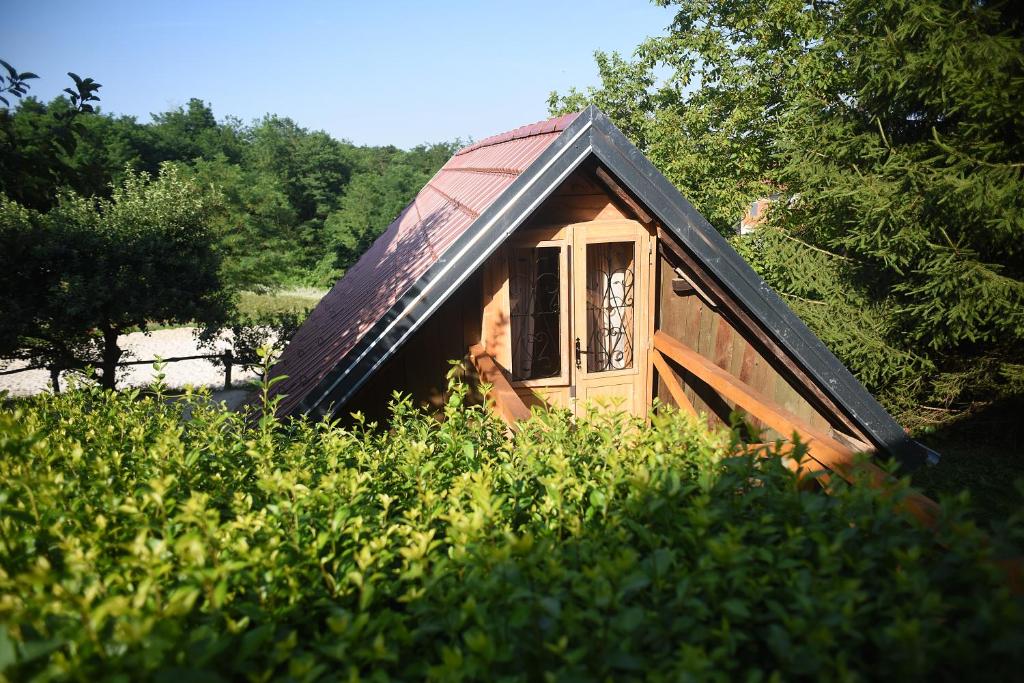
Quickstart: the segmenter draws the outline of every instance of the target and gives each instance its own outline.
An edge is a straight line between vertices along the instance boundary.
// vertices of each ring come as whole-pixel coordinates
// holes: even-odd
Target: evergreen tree
[[[1024,240],[1024,29],[1019,6],[1011,2],[932,0],[844,0],[798,3],[777,0],[680,0],[669,34],[643,43],[632,60],[598,54],[602,88],[551,99],[553,111],[576,109],[590,100],[607,109],[722,232],[728,232],[749,200],[780,193],[765,227],[738,245],[759,271],[858,375],[893,407],[927,396],[946,401],[990,395],[994,387],[1024,389]]]

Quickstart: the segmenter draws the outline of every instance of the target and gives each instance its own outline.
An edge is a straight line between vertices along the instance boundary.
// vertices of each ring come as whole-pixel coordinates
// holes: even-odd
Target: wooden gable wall
[[[659,257],[657,328],[690,347],[719,367],[738,378],[756,391],[815,427],[826,429],[832,425],[812,405],[754,346],[750,337],[736,330],[717,309],[706,304],[694,290],[681,295],[674,291],[673,280],[678,278],[672,264],[663,257]],[[735,406],[726,402],[715,392],[685,372],[680,376],[687,397],[698,412],[706,414],[711,425],[725,424]],[[656,394],[662,402],[675,405],[663,377],[659,377]]]
[[[615,200],[613,196],[592,179],[589,166],[574,171],[517,230],[516,234],[530,233],[546,235],[551,238],[560,238],[559,230],[570,224],[613,221],[633,218],[628,209]],[[510,343],[508,250],[500,246],[491,257],[484,269],[483,282],[483,315],[482,336],[484,346],[500,365],[507,369],[511,367]],[[569,388],[565,386],[547,386],[525,387],[518,386],[514,389],[527,406],[546,404],[562,408],[569,408]],[[567,346],[565,360],[571,362]]]

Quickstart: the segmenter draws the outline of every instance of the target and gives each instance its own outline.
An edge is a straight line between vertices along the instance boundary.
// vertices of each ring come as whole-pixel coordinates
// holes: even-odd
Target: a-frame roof
[[[282,414],[311,413],[323,416],[331,405],[340,406],[451,291],[439,291],[434,281],[448,259],[454,242],[479,225],[479,217],[499,201],[511,184],[553,143],[577,115],[570,114],[494,136],[459,150],[428,182],[406,208],[317,305],[285,349],[272,374],[287,376],[273,390],[283,397],[278,409]],[[400,314],[412,302],[421,303],[416,318]],[[372,341],[389,332],[387,350]],[[423,315],[421,296],[431,300]],[[354,373],[355,360],[367,361]]]
[[[273,390],[284,397],[278,409],[284,414],[328,415],[339,409],[418,328],[561,183],[586,160],[594,158],[655,217],[660,224],[719,284],[876,446],[915,466],[924,454],[895,421],[776,294],[633,144],[593,105],[577,115],[559,117],[489,138],[457,152],[422,190],[397,219],[321,301],[285,349],[271,376],[287,375]]]

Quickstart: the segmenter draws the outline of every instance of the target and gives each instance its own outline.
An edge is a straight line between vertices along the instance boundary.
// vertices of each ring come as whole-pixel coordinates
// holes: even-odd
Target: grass
[[[322,290],[307,288],[296,288],[268,293],[242,292],[239,298],[238,309],[241,314],[251,316],[268,313],[299,312],[313,308],[326,292]]]
[[[326,293],[326,290],[303,287],[297,287],[284,290],[263,293],[244,291],[240,293],[238,303],[238,312],[245,316],[254,317],[262,313],[276,313],[291,312],[298,313],[311,310]],[[152,321],[148,326],[148,332],[194,326],[195,322],[167,324]],[[139,328],[129,328],[124,333],[139,332]]]
[[[912,477],[913,484],[932,498],[941,498],[966,490],[970,493],[972,513],[979,522],[997,522],[1024,507],[1024,490],[1015,484],[1024,479],[1024,422],[1020,419],[1024,411],[1024,395],[1017,395],[988,404],[977,406],[958,414],[951,414],[931,427],[916,434],[914,438],[940,453],[942,457],[938,465],[919,469]]]

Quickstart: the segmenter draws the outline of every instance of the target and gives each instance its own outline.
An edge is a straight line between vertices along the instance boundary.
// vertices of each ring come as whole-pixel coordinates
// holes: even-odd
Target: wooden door
[[[573,225],[572,233],[571,356],[573,360],[571,395],[575,414],[579,416],[594,408],[620,410],[641,417],[646,417],[649,400],[649,358],[653,304],[651,238],[642,225],[633,221],[617,220]]]

